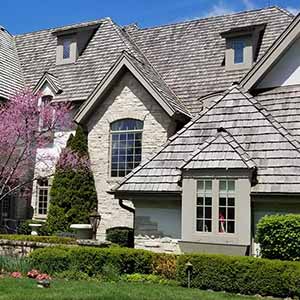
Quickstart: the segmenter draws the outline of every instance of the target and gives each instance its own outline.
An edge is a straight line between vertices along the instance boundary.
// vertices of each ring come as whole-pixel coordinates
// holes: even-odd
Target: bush
[[[176,278],[176,274],[177,256],[175,255],[167,254],[162,254],[164,253],[157,255],[154,256],[152,266],[153,274],[161,276],[167,279],[174,279]]]
[[[142,274],[137,273],[133,274],[127,274],[122,276],[121,278],[123,281],[130,282],[148,283],[155,284],[170,285],[174,285],[174,286],[178,285],[176,281],[172,280],[168,280],[160,276],[152,274]]]
[[[31,270],[31,261],[27,258],[26,257],[22,258],[5,256],[0,256],[0,268],[1,272],[10,272],[8,273],[15,272],[20,272],[24,274]]]
[[[152,264],[155,254],[149,251],[124,248],[100,248],[75,246],[73,247],[52,247],[34,250],[30,255],[31,260],[34,268],[40,269],[42,271],[51,274],[54,272],[61,272],[69,270],[84,272],[90,276],[101,275],[104,266],[112,265],[122,274],[142,273],[147,274],[152,273]]]
[[[189,262],[193,265],[193,269],[191,277],[191,287],[203,289],[211,289],[217,291],[225,291],[233,293],[269,295],[279,297],[287,297],[300,296],[300,264],[297,262],[286,262],[275,260],[269,260],[250,257],[239,257],[219,255],[207,255],[194,254],[179,256],[177,268],[177,278],[181,285],[187,286],[187,282],[186,263]]]
[[[295,215],[291,214],[289,215],[278,215],[266,216],[261,219],[257,225],[256,240],[260,244],[262,257],[271,259],[294,260],[300,260],[300,215]]]
[[[106,239],[111,242],[123,247],[133,248],[134,246],[134,231],[132,228],[126,227],[114,227],[106,230]]]
[[[77,244],[76,239],[72,238],[68,238],[52,236],[40,236],[24,235],[6,234],[2,234],[4,235],[0,235],[0,239],[12,240],[19,241],[39,242],[41,243],[60,244]]]
[[[67,148],[62,151],[56,167],[56,169],[50,193],[51,197],[51,201],[48,214],[47,222],[50,234],[54,234],[60,232],[65,232],[69,230],[71,224],[76,224],[81,223],[89,224],[89,215],[97,206],[97,196],[94,181],[93,174],[90,168],[89,158],[87,148],[87,139],[82,127],[78,126],[75,136],[71,135],[67,143]]]

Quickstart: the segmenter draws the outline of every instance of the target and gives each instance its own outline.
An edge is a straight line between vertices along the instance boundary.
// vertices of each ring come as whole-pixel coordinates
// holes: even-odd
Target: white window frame
[[[196,189],[195,193],[196,197],[195,196],[194,211],[194,232],[198,235],[204,235],[204,236],[208,235],[221,236],[226,237],[235,236],[237,233],[237,198],[236,194],[237,178],[197,178],[195,187]],[[220,222],[219,213],[220,208],[219,203],[219,199],[221,194],[220,191],[220,181],[234,181],[235,189],[234,194],[230,194],[234,197],[234,205],[235,203],[234,210],[234,233],[223,232],[219,232],[219,220]],[[212,222],[211,226],[212,230],[208,232],[206,231],[198,231],[197,228],[197,213],[197,200],[199,195],[198,190],[198,186],[200,181],[211,181],[212,188],[211,192],[212,202]]]
[[[38,179],[36,183],[36,215],[39,217],[46,217],[48,212],[50,201],[50,191],[51,187],[50,178],[41,178],[43,179]],[[43,203],[47,203],[46,209],[46,213],[40,213],[40,193],[41,191],[45,191],[47,192],[46,196],[47,196],[46,202]],[[47,180],[47,185],[44,186],[39,184],[39,180]],[[45,197],[45,195],[41,195],[44,197]],[[44,209],[43,207],[42,209]]]

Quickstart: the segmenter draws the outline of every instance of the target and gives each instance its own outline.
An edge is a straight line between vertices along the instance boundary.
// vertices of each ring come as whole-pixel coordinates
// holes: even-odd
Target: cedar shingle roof
[[[24,81],[22,72],[21,67],[19,61],[15,43],[13,36],[2,27],[0,25],[0,97],[7,98],[13,95],[13,94],[24,86]]]
[[[187,158],[204,143],[216,135],[219,128],[224,128],[234,139],[241,148],[243,155],[247,154],[257,168],[257,176],[258,184],[252,187],[252,192],[296,193],[300,191],[300,162],[299,143],[287,131],[281,124],[277,122],[255,98],[235,85],[223,97],[204,111],[170,139],[163,148],[150,159],[144,162],[123,180],[116,188],[118,192],[180,192],[181,188],[178,183],[181,178],[181,168]],[[218,160],[214,154],[215,148],[211,148],[205,160],[202,155],[197,163],[197,168],[207,167],[213,155]]]
[[[263,9],[191,21],[145,29],[134,29],[130,28],[131,35],[139,47],[167,83],[192,113],[199,113],[201,106],[200,97],[218,91],[224,91],[234,82],[238,82],[248,70],[225,71],[224,63],[225,47],[225,39],[221,37],[221,33],[233,28],[249,26],[261,24],[266,24],[265,32],[262,39],[260,50],[258,54],[258,60],[272,44],[276,38],[280,35],[293,19],[292,15],[277,7],[272,7]]]
[[[223,16],[185,22],[152,28],[131,30],[128,35],[108,18],[90,22],[19,35],[15,37],[19,57],[24,74],[26,86],[33,88],[46,71],[52,74],[60,81],[63,91],[56,100],[85,101],[125,49],[140,61],[147,61],[147,68],[151,75],[155,74],[155,81],[162,93],[167,93],[172,105],[180,106],[183,111],[187,108],[195,114],[201,110],[201,102],[197,100],[205,94],[226,89],[233,81],[237,81],[245,73],[241,71],[226,72],[222,64],[224,59],[225,41],[219,34],[227,29],[255,25],[263,23],[267,24],[258,56],[262,55],[275,39],[292,20],[292,15],[276,7],[263,9]],[[56,65],[56,34],[63,31],[91,25],[100,26],[75,64],[63,65]]]

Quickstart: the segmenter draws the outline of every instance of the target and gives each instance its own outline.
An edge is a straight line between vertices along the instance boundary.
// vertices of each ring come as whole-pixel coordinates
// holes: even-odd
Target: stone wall
[[[141,249],[148,250],[159,253],[167,253],[180,254],[180,250],[178,245],[178,241],[179,240],[168,237],[156,238],[153,236],[141,235],[137,235],[139,236],[135,236],[135,248],[137,249]]]
[[[43,243],[39,242],[27,241],[20,241],[12,240],[0,239],[0,256],[22,257],[27,256],[34,250],[36,249],[48,247],[54,247],[59,245],[57,244]],[[78,245],[88,247],[90,246],[95,247],[105,248],[110,246],[111,242],[102,242],[90,240],[77,240],[77,245],[65,245],[63,246],[73,247]]]
[[[116,226],[133,226],[133,215],[120,207],[117,200],[107,193],[119,178],[110,178],[110,124],[115,121],[126,118],[132,118],[140,120],[144,122],[144,126],[142,140],[142,158],[143,160],[152,154],[166,141],[168,137],[175,133],[176,127],[175,121],[171,119],[131,73],[127,72],[120,78],[118,82],[95,111],[88,124],[88,139],[90,156],[98,197],[98,209],[102,217],[96,238],[105,239],[105,229]]]

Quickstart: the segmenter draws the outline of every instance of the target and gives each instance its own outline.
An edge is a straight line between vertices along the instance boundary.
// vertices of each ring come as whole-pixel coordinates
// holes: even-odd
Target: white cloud
[[[287,10],[291,12],[292,14],[296,15],[300,12],[300,8],[291,7],[287,7]]]
[[[235,12],[235,10],[225,4],[224,1],[220,0],[219,1],[217,4],[213,5],[211,10],[206,14],[204,15],[207,17],[223,15],[228,14]]]
[[[256,8],[256,5],[252,2],[254,1],[248,0],[242,0],[243,4],[244,5],[246,10],[252,10]]]

